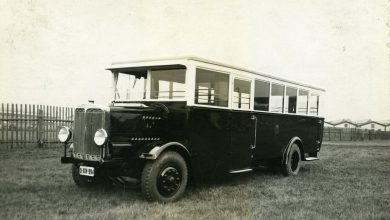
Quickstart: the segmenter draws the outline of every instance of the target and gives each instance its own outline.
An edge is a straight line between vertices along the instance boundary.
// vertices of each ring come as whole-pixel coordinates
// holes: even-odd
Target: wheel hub
[[[299,153],[298,152],[294,152],[291,158],[291,168],[294,173],[297,170],[299,161],[300,159],[299,157]]]
[[[170,197],[170,196],[174,195],[179,188],[181,184],[182,177],[180,172],[174,167],[167,167],[161,171],[157,181],[157,187],[160,194],[166,197]]]

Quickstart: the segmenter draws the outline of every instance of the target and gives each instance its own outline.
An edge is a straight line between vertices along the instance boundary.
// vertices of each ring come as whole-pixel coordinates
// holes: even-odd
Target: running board
[[[116,185],[122,187],[126,189],[138,189],[140,186],[140,181],[136,179],[127,177],[125,176],[119,176],[115,177],[109,176],[109,179]]]
[[[319,158],[317,157],[307,157],[306,156],[305,161],[312,161],[319,160]]]
[[[229,173],[233,174],[238,173],[249,172],[253,170],[250,168],[246,168],[248,169],[234,170],[230,170]]]

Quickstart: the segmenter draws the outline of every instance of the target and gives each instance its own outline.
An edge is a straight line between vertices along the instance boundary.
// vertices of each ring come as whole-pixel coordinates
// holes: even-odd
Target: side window
[[[150,99],[164,99],[185,98],[185,69],[180,69],[178,70],[155,70],[151,71],[151,84]]]
[[[295,114],[296,113],[297,99],[297,89],[295,88],[290,87],[286,87],[286,95],[284,99],[285,103],[284,104],[284,112],[293,113]]]
[[[229,87],[229,75],[227,74],[197,68],[196,71],[195,94],[195,103],[198,104],[212,105],[215,106],[228,107]]]
[[[269,111],[269,99],[270,83],[268,82],[255,80],[254,108],[255,110],[268,111]]]
[[[313,94],[311,94],[310,101],[310,115],[314,115],[316,116],[318,115],[319,99],[319,95]]]
[[[282,85],[276,84],[272,84],[271,91],[270,110],[271,112],[282,113],[283,111],[283,104],[284,90],[284,86]]]
[[[298,114],[302,114],[306,115],[307,114],[308,106],[309,94],[307,90],[302,90],[300,89],[299,91],[298,106],[297,108]]]
[[[233,100],[232,107],[235,108],[246,109],[250,109],[250,98],[251,86],[251,82],[249,81],[237,79],[234,79],[234,85]]]

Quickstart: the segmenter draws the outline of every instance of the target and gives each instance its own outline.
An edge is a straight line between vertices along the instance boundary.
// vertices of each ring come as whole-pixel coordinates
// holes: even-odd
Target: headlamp
[[[105,144],[107,140],[108,136],[106,131],[104,130],[106,129],[100,129],[96,131],[94,137],[94,143],[95,141],[96,145],[101,146]]]
[[[72,133],[70,129],[68,127],[64,126],[59,130],[58,137],[59,141],[63,143],[67,142],[71,139]]]

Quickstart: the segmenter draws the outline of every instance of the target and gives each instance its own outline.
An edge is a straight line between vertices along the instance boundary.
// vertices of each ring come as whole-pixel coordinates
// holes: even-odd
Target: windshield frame
[[[157,70],[177,70],[181,69],[184,70],[184,87],[187,88],[188,86],[188,68],[183,65],[171,65],[167,66],[145,67],[131,68],[127,68],[121,69],[111,70],[113,74],[113,103],[131,103],[154,102],[162,102],[187,101],[188,93],[187,89],[185,89],[183,97],[179,98],[171,98],[173,99],[165,98],[152,98],[150,93],[151,89],[151,76],[152,71]],[[145,77],[143,88],[143,98],[133,99],[120,98],[117,96],[118,92],[118,88],[117,87],[119,78],[119,74],[126,74],[135,76],[136,83],[140,83],[140,79]],[[133,88],[129,85],[130,93]]]

